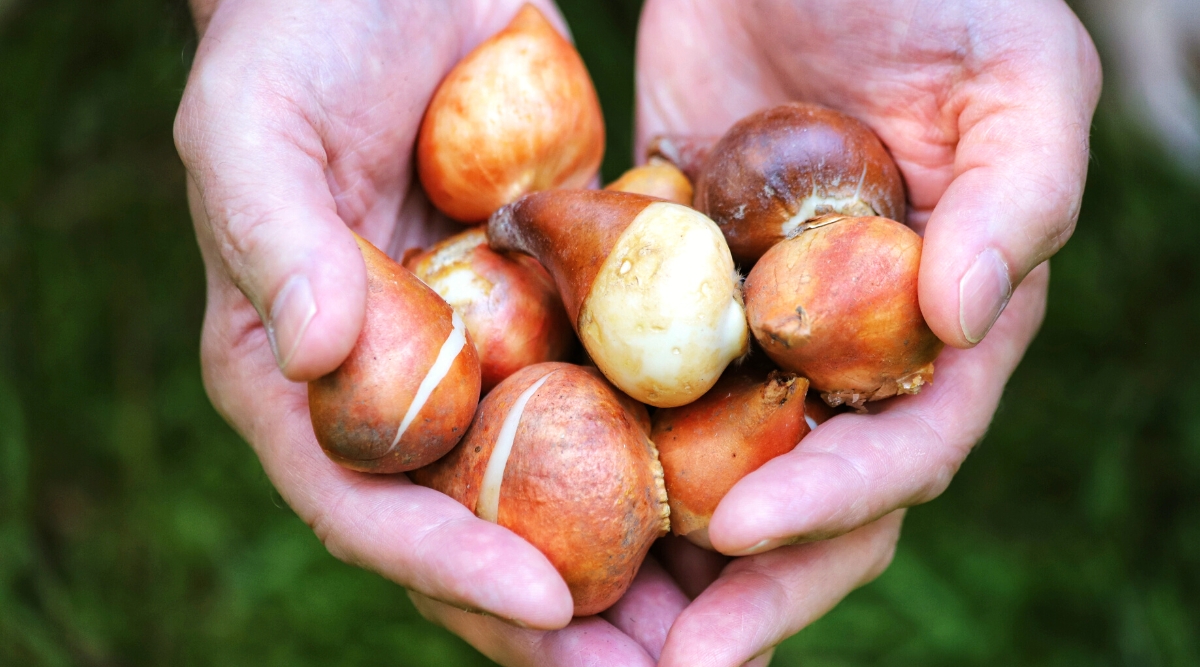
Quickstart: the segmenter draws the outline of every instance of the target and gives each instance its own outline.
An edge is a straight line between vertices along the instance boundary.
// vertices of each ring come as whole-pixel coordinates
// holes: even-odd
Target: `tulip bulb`
[[[566,360],[575,346],[574,334],[552,279],[538,262],[527,255],[498,253],[488,248],[486,232],[482,227],[475,227],[444,240],[427,251],[408,257],[404,264],[419,278],[437,292],[461,316],[478,352],[481,370],[482,391],[486,393],[502,380],[521,368],[540,362]]]
[[[846,404],[861,410],[865,402],[903,394],[915,394],[933,378],[933,362],[943,346],[926,324],[918,303],[917,283],[922,241],[914,231],[899,223],[885,218],[830,216],[808,224],[799,234],[772,247],[757,263],[744,284],[750,327],[763,350],[782,368],[806,376],[830,406]]]
[[[432,462],[450,450],[466,432],[479,399],[480,371],[475,348],[462,320],[441,297],[408,271],[366,241],[356,236],[368,273],[365,321],[358,339],[348,358],[335,371],[308,384],[309,405],[314,432],[325,453],[339,463],[354,470],[382,473],[405,472]]]
[[[483,401],[467,435],[447,457],[411,474],[414,481],[449,495],[484,519],[508,528],[538,548],[561,573],[574,599],[576,616],[599,613],[613,604],[626,592],[653,541],[669,529],[669,513],[657,451],[641,424],[647,420],[644,407],[627,401],[595,370],[563,363],[544,363],[523,368],[499,384]]]
[[[652,159],[647,164],[632,168],[624,173],[620,178],[606,186],[606,189],[647,195],[686,206],[691,206],[694,194],[692,184],[684,173],[671,163],[660,159]]]
[[[653,417],[652,439],[658,448],[671,510],[672,531],[704,549],[713,549],[708,535],[709,522],[719,502],[737,482],[773,458],[792,450],[810,429],[806,420],[805,399],[809,381],[794,374],[749,365],[728,369],[714,387],[697,401],[681,407],[658,410]]]
[[[626,192],[579,190],[531,194],[497,212],[488,223],[488,238],[493,249],[522,251],[536,257],[553,276],[573,325],[592,360],[611,382],[638,401],[662,408],[687,404],[704,394],[716,381],[726,366],[748,350],[748,336],[740,290],[740,280],[719,230],[708,218],[688,207]]]
[[[506,28],[477,47],[449,72],[430,101],[417,141],[417,164],[420,181],[433,204],[450,217],[468,223],[484,221],[493,211],[531,191],[585,187],[595,176],[604,152],[604,127],[599,102],[588,72],[574,47],[556,31],[536,8],[526,3]]]
[[[884,217],[903,222],[905,213],[905,195],[901,174],[883,144],[865,124],[831,109],[812,104],[790,103],[755,113],[736,123],[708,153],[701,175],[696,182],[695,207],[710,216],[724,232],[735,260],[746,266],[752,265],[767,249],[796,232],[805,223],[828,214]]]

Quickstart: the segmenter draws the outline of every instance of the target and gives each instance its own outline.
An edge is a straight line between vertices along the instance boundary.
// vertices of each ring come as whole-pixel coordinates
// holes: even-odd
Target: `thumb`
[[[225,272],[259,312],[280,369],[291,381],[310,381],[333,370],[346,358],[356,341],[365,316],[366,268],[352,235],[339,216],[325,175],[326,159],[321,139],[292,102],[238,77],[218,76],[208,70],[196,70],[188,84],[175,125],[175,142],[189,173],[196,227],[210,272]]]
[[[981,110],[968,105],[958,122],[964,129],[956,148],[955,176],[933,210],[926,225],[919,283],[919,297],[923,314],[935,334],[949,345],[965,348],[981,342],[1004,309],[1015,288],[1030,271],[1057,252],[1071,236],[1078,216],[1087,169],[1090,121],[1099,92],[1099,68],[1090,41],[1084,36],[1080,81],[1063,81],[1059,92],[1040,90],[1013,105],[995,104]]]

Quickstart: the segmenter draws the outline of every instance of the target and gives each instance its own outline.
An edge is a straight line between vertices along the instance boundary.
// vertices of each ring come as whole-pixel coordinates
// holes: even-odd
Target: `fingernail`
[[[303,337],[317,310],[308,278],[301,273],[290,277],[274,300],[266,327],[269,340],[279,368],[284,371],[292,359]]]
[[[988,248],[979,254],[970,268],[961,279],[959,287],[960,307],[960,324],[964,337],[973,344],[981,341],[992,327],[1012,296],[1012,286],[1007,265],[1000,253],[993,248]]]
[[[788,541],[783,539],[765,539],[747,549],[738,552],[728,553],[726,555],[738,557],[756,555],[788,544]]]

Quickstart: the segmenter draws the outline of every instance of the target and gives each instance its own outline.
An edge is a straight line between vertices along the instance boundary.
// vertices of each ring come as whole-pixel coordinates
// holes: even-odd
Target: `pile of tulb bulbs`
[[[359,238],[369,278],[365,324],[353,352],[338,370],[309,384],[310,413],[316,437],[330,458],[351,469],[373,473],[407,472],[414,481],[454,497],[481,517],[509,528],[544,552],[571,589],[577,616],[598,613],[613,604],[630,585],[653,540],[671,531],[710,549],[706,527],[719,501],[738,480],[793,446],[839,405],[864,410],[864,403],[920,391],[942,346],[920,315],[916,286],[922,239],[904,224],[905,194],[900,172],[877,137],[864,124],[828,108],[793,102],[747,116],[720,138],[663,136],[651,144],[647,161],[603,190],[589,190],[602,160],[604,128],[597,96],[578,52],[529,4],[502,31],[476,48],[447,75],[429,104],[417,141],[417,168],[426,195],[440,211],[473,227],[399,263]],[[805,399],[810,387],[825,401]]]

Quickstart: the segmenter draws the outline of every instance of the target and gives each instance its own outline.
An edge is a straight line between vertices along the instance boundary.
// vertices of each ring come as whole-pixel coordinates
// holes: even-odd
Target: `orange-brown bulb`
[[[669,162],[661,159],[653,159],[647,164],[635,167],[625,172],[620,178],[606,186],[606,189],[647,195],[686,206],[691,206],[694,194],[691,182],[681,170]]]
[[[669,529],[669,511],[655,447],[644,429],[645,407],[623,400],[596,370],[563,363],[544,363],[524,368],[501,383],[483,400],[468,434],[447,457],[411,474],[415,482],[446,493],[485,519],[511,529],[539,549],[561,573],[573,596],[576,615],[590,615],[604,610],[617,601],[629,587],[652,542]]]
[[[908,227],[886,218],[832,216],[815,221],[797,235],[772,247],[758,262],[745,281],[745,297],[751,330],[764,350],[781,368],[805,375],[830,405],[847,404],[860,409],[866,401],[919,392],[922,385],[933,380],[933,361],[943,346],[924,321],[918,301],[917,283],[922,239]]]
[[[604,152],[604,127],[599,102],[591,80],[578,53],[531,4],[525,4],[506,28],[481,44],[449,72],[431,100],[418,137],[417,164],[420,181],[433,204],[450,217],[468,223],[482,222],[495,210],[529,192],[549,189],[585,187],[597,172]]]
[[[809,381],[792,373],[776,371],[755,364],[728,369],[714,387],[697,401],[682,407],[658,410],[653,417],[652,438],[658,448],[671,510],[672,531],[707,549],[712,549],[708,536],[708,525],[719,502],[736,483],[771,459],[792,450],[809,429],[805,416],[805,396]]]
[[[487,393],[502,380],[521,368],[544,361],[558,361],[567,359],[575,347],[574,333],[552,279],[537,261],[527,255],[498,253],[488,247],[485,229],[476,227],[446,239],[425,252],[406,258],[405,265],[448,302],[462,318],[479,354],[483,392]]]
[[[479,399],[480,373],[476,350],[461,319],[444,300],[412,274],[363,239],[356,237],[366,265],[368,278],[365,320],[361,333],[348,358],[333,372],[308,384],[312,425],[318,441],[331,458],[349,468],[366,472],[389,473],[407,471],[428,464],[448,452],[467,431]]]

